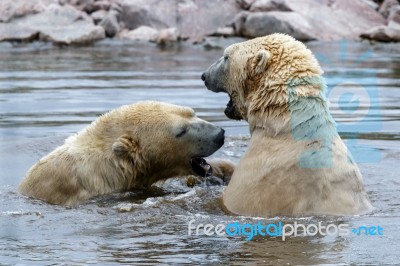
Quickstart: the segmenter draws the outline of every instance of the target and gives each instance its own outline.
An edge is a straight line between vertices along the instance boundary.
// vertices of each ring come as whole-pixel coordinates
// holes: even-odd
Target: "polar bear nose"
[[[205,73],[206,72],[202,73],[201,78],[204,82],[206,79]]]
[[[224,143],[225,135],[224,136],[225,130],[221,128],[221,130],[220,131],[216,137],[216,139],[214,139],[214,141],[217,145],[221,147]]]

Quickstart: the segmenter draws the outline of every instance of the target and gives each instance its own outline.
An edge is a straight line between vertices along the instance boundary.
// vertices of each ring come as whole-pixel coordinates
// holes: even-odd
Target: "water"
[[[274,217],[262,223],[283,221],[287,223],[302,222],[347,223],[354,227],[379,225],[384,228],[384,236],[338,236],[292,237],[285,241],[274,237],[258,237],[246,242],[243,237],[188,236],[188,222],[193,219],[198,223],[227,223],[235,221],[257,223],[257,219],[233,216],[225,212],[221,203],[222,187],[188,187],[177,178],[150,192],[137,191],[98,198],[74,208],[54,206],[26,198],[17,193],[17,186],[30,166],[61,143],[66,137],[83,128],[99,115],[113,108],[141,100],[158,100],[193,107],[199,116],[225,128],[227,132],[226,145],[213,156],[238,161],[247,146],[249,135],[246,123],[229,120],[222,114],[229,97],[225,94],[215,94],[206,90],[200,79],[201,71],[223,54],[221,50],[206,51],[200,46],[183,45],[169,50],[161,50],[150,44],[137,44],[110,42],[103,42],[89,47],[55,47],[40,43],[25,45],[0,44],[0,202],[0,263],[37,265],[50,264],[136,264],[157,263],[168,264],[187,263],[218,264],[222,263],[235,264],[249,263],[258,264],[399,264],[400,243],[400,181],[398,177],[398,162],[400,158],[400,116],[399,112],[400,92],[400,46],[392,44],[371,45],[362,43],[313,43],[307,44],[320,59],[330,90],[331,110],[338,124],[340,133],[346,140],[360,164],[366,188],[376,210],[368,215],[349,217],[310,217],[298,218]],[[354,99],[335,98],[341,87],[359,93]],[[370,95],[363,94],[361,88],[366,88]]]

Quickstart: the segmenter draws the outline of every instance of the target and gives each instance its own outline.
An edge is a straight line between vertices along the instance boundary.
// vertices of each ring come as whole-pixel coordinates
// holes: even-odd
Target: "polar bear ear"
[[[123,135],[120,137],[113,143],[112,148],[113,153],[118,156],[123,157],[135,157],[139,151],[139,146],[137,141],[135,140],[130,136],[126,135]]]
[[[270,57],[270,53],[268,51],[264,50],[259,50],[256,55],[254,59],[255,61],[255,73],[258,74],[262,73],[266,68]]]

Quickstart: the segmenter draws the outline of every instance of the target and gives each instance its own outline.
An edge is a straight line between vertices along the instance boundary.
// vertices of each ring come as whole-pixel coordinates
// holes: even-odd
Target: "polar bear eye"
[[[229,59],[228,55],[225,55],[224,57],[224,61],[227,61]]]
[[[183,130],[175,136],[178,138],[179,138],[183,136],[185,133],[186,135],[187,130],[186,127],[185,129],[181,129]]]

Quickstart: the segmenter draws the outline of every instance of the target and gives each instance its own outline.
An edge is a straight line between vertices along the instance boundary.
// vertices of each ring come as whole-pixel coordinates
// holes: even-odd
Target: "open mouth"
[[[190,163],[194,172],[198,175],[204,177],[212,176],[212,169],[211,167],[204,158],[200,157],[195,157],[190,160]]]
[[[232,98],[229,94],[230,99],[224,111],[225,114],[228,118],[237,120],[241,120],[242,118],[237,111],[234,104],[232,100]]]

